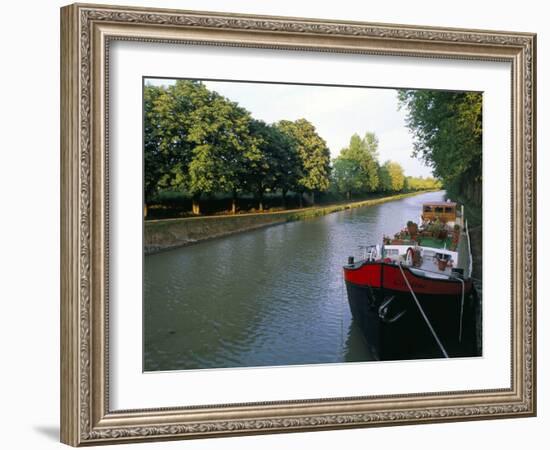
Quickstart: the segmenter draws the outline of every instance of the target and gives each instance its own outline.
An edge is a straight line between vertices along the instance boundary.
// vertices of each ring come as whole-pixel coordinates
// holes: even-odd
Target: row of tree
[[[253,118],[248,111],[214,91],[209,90],[199,81],[179,80],[167,87],[146,85],[144,91],[144,139],[145,201],[148,205],[160,190],[174,189],[185,190],[193,199],[193,213],[199,213],[199,198],[203,195],[223,192],[232,194],[234,211],[238,195],[244,192],[252,192],[258,199],[262,210],[264,192],[280,190],[284,199],[290,190],[300,193],[326,191],[330,183],[330,151],[311,123],[304,119],[292,122],[284,120],[274,124],[268,124]]]
[[[331,164],[329,148],[311,123],[304,119],[294,121],[282,120],[271,125],[253,118],[247,110],[197,81],[179,80],[167,87],[146,85],[144,89],[144,140],[145,204],[151,204],[160,191],[171,190],[183,191],[192,198],[193,213],[200,214],[199,201],[201,197],[222,193],[232,196],[232,213],[236,212],[237,198],[245,193],[252,193],[257,200],[259,209],[263,210],[265,192],[280,192],[285,207],[288,192],[297,193],[301,204],[304,193],[308,193],[314,203],[316,194],[331,189],[350,197],[353,193],[394,192],[406,189],[425,189],[426,180],[406,178],[400,165],[390,161],[380,165],[378,161],[378,140],[372,132],[361,138],[356,134],[352,136],[349,144]]]
[[[438,181],[432,178],[425,178],[406,177],[401,165],[393,161],[387,161],[381,165],[378,159],[378,140],[374,133],[366,133],[362,139],[357,133],[351,137],[348,147],[342,149],[339,155],[333,162],[333,171],[332,175],[333,185],[337,191],[346,194],[347,198],[351,199],[353,193],[361,194],[377,192],[396,192],[414,190],[435,189],[441,186]]]

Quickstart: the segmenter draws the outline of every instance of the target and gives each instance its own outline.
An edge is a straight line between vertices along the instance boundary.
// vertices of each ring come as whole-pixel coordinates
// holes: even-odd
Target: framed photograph
[[[76,4],[61,8],[61,370],[61,441],[69,445],[83,445],[532,416],[536,414],[535,149],[536,35],[522,33]]]

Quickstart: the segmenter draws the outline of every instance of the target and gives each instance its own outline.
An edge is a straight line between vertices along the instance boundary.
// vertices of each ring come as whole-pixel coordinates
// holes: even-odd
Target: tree
[[[405,185],[404,189],[413,191],[422,190],[437,189],[441,189],[442,185],[441,181],[431,177],[424,178],[423,176],[417,177],[408,176],[405,180]]]
[[[361,190],[363,184],[361,167],[358,161],[344,158],[341,155],[333,161],[332,177],[334,184],[339,192],[345,193],[348,200],[351,200],[352,192]]]
[[[251,133],[257,140],[261,157],[256,160],[251,160],[246,171],[247,189],[258,198],[258,210],[263,211],[263,200],[265,191],[281,189],[284,203],[286,202],[286,194],[289,189],[295,188],[299,175],[299,160],[294,141],[276,126],[267,124],[258,120],[253,120],[251,124]]]
[[[233,196],[233,211],[235,211],[237,193],[244,188],[246,170],[251,161],[260,161],[261,155],[257,140],[250,132],[252,119],[248,111],[218,94],[205,89],[197,103],[197,108],[191,113],[188,140],[193,144],[192,159],[189,165],[188,189],[193,198],[193,211],[196,215],[200,212],[199,199],[201,195],[219,192],[231,192]]]
[[[356,175],[359,177],[360,185],[356,190],[362,190],[366,192],[373,192],[377,190],[379,185],[378,172],[378,140],[374,133],[366,133],[362,140],[357,133],[351,137],[348,147],[341,150],[340,155],[341,158],[354,161],[359,165],[360,173]]]
[[[407,109],[406,123],[414,135],[415,141],[413,155],[422,158],[433,170],[435,176],[443,181],[446,187],[459,186],[459,190],[477,204],[481,204],[482,150],[482,94],[474,92],[459,92],[412,90],[400,90],[398,96],[400,106]]]
[[[191,81],[178,81],[175,85],[168,87],[159,87],[146,85],[144,89],[144,187],[145,207],[161,189],[181,187],[184,182],[190,160],[192,156],[192,148],[188,138],[189,125],[188,121],[190,113],[195,107],[190,100],[193,96],[192,93],[198,92],[202,89],[199,83]]]
[[[387,166],[385,164],[379,167],[379,190],[383,192],[390,192],[392,189],[391,177]]]
[[[379,173],[380,181],[380,186],[382,191],[391,192],[397,192],[402,191],[404,187],[405,179],[404,172],[401,166],[396,162],[390,161],[386,161],[380,169]]]
[[[410,191],[411,189],[410,183],[412,177],[408,176],[405,176],[402,190],[406,192]]]
[[[300,193],[300,204],[302,200],[302,194],[305,190],[311,192],[313,197],[313,204],[315,201],[315,192],[322,192],[328,190],[330,183],[330,151],[326,143],[317,133],[314,126],[305,119],[299,119],[293,122],[284,120],[278,123],[277,127],[289,137],[294,142],[301,165],[301,174],[297,184],[297,188]]]
[[[273,124],[272,127],[277,149],[274,168],[273,169],[276,175],[276,180],[274,189],[280,189],[281,191],[283,206],[286,207],[286,196],[289,191],[298,189],[299,180],[303,178],[303,173],[301,159],[298,153],[296,142],[292,137],[279,128],[278,124]]]

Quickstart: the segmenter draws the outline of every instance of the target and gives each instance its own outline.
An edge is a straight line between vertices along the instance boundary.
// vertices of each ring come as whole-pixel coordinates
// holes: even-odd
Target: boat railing
[[[370,245],[360,246],[359,247],[362,251],[363,255],[362,255],[364,260],[369,261],[373,261],[377,259],[380,255],[380,246],[375,244],[374,245]]]

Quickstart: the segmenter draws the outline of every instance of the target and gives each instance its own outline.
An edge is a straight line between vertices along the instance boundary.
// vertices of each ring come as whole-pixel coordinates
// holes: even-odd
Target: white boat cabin
[[[381,249],[381,255],[383,260],[387,262],[393,262],[407,266],[415,273],[433,278],[446,278],[452,275],[452,270],[458,268],[458,252],[442,248],[436,248],[420,246],[410,243],[413,245],[384,245]]]

